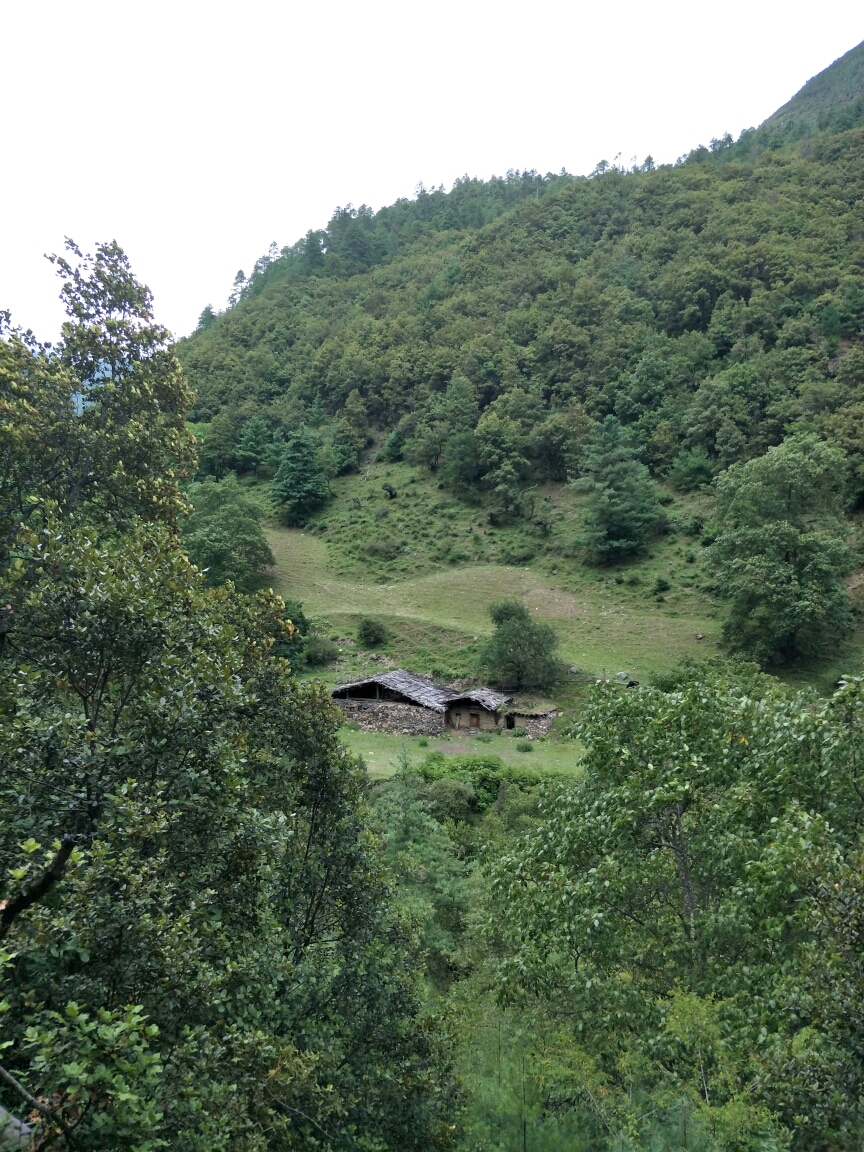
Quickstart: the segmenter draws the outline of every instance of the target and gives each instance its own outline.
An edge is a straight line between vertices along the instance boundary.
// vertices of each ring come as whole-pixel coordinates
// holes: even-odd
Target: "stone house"
[[[446,727],[457,730],[492,731],[501,725],[513,726],[511,719],[508,723],[504,708],[511,698],[488,688],[478,688],[459,691],[438,685],[427,678],[402,670],[396,670],[339,686],[332,691],[334,701],[348,717],[357,721],[362,727],[374,730],[400,730],[405,733],[436,735]]]

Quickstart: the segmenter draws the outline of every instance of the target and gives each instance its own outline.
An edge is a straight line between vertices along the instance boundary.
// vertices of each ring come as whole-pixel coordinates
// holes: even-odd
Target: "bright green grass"
[[[469,565],[385,584],[365,583],[335,576],[329,568],[324,542],[299,530],[274,528],[268,533],[277,563],[271,585],[279,594],[302,601],[305,612],[332,620],[372,615],[388,620],[435,626],[458,634],[466,645],[475,645],[492,630],[487,607],[496,600],[520,596],[538,617],[553,623],[560,637],[562,656],[571,663],[596,672],[625,670],[638,677],[671,667],[682,657],[714,654],[719,626],[713,604],[692,591],[679,587],[665,594],[665,603],[657,605],[649,590],[657,573],[677,569],[672,543],[638,568],[642,585],[616,585],[607,572],[605,582],[597,581],[594,571],[572,565],[555,577],[533,567],[506,565]],[[695,639],[700,632],[705,638],[701,643]]]
[[[532,753],[520,753],[515,749],[516,740],[508,736],[493,736],[489,743],[475,739],[461,740],[438,740],[428,737],[428,747],[420,747],[417,737],[412,737],[352,730],[344,726],[340,731],[340,738],[353,753],[361,755],[366,763],[370,778],[374,780],[388,777],[396,771],[398,755],[403,748],[416,763],[433,751],[440,751],[446,755],[469,753],[480,755],[495,754],[508,763],[517,763],[541,771],[578,772],[582,749],[576,741],[533,740]]]

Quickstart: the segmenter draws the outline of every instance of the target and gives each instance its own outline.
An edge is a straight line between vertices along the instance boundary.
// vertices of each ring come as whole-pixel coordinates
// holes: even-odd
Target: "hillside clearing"
[[[468,641],[491,633],[488,604],[509,597],[521,597],[538,616],[553,621],[561,640],[561,650],[565,660],[595,672],[626,670],[639,678],[670,667],[683,657],[715,655],[719,623],[685,592],[670,595],[666,605],[639,603],[639,594],[610,582],[604,586],[589,572],[578,572],[567,578],[568,588],[531,567],[480,565],[446,569],[428,576],[383,584],[348,581],[334,576],[328,567],[326,544],[302,530],[272,527],[267,533],[277,564],[270,579],[273,589],[283,596],[301,601],[307,614],[325,616],[337,625],[345,617],[367,614],[442,627],[463,633]]]

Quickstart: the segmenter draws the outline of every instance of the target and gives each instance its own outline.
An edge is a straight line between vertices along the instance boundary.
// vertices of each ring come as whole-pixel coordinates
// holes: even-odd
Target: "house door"
[[[470,714],[470,728],[479,728],[480,724],[480,718],[478,714]]]

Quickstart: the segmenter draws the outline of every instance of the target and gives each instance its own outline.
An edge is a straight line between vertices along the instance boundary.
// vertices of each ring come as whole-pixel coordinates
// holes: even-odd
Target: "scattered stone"
[[[387,701],[343,700],[333,700],[345,716],[346,720],[355,720],[363,731],[400,731],[405,735],[416,735],[439,736],[444,732],[444,715],[413,705]]]
[[[628,672],[618,672],[615,677],[617,681],[622,682],[629,681],[630,677]]]
[[[704,639],[704,635],[700,633],[697,633],[695,637],[697,641],[701,641]]]

